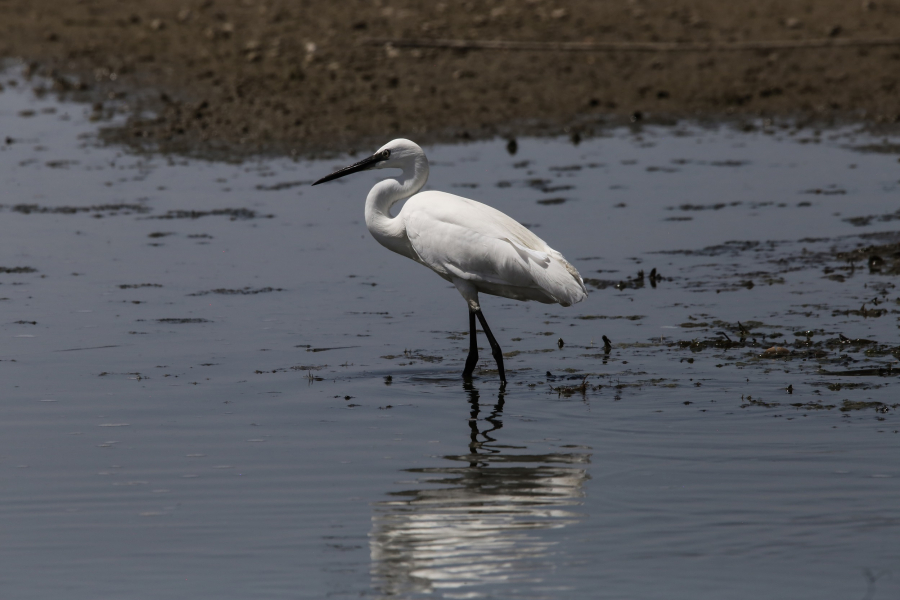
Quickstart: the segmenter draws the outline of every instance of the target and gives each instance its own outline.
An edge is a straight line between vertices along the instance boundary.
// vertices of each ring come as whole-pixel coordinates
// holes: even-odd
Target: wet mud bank
[[[130,117],[107,132],[112,140],[140,147],[197,155],[304,154],[358,150],[401,136],[429,143],[543,134],[587,137],[597,130],[635,120],[669,122],[686,117],[774,117],[821,123],[854,120],[882,123],[900,120],[896,75],[900,61],[900,7],[894,2],[772,2],[739,5],[708,0],[691,0],[676,7],[659,0],[616,3],[570,2],[558,7],[542,2],[443,3],[387,2],[285,2],[232,0],[194,1],[155,0],[137,5],[104,0],[64,4],[43,0],[9,0],[0,4],[0,57],[23,59],[31,72],[51,78],[47,89],[91,101],[95,119],[121,109]],[[605,51],[491,50],[407,46],[413,40],[501,41],[611,45]],[[758,49],[681,51],[668,49],[667,45],[736,45],[762,43]],[[805,48],[801,44],[819,41],[825,45]]]

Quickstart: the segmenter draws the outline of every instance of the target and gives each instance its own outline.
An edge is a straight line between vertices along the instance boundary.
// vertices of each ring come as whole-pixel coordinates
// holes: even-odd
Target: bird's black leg
[[[474,312],[469,311],[470,339],[470,346],[469,353],[467,357],[463,374],[463,378],[470,379],[478,359],[478,353],[476,335],[476,317]]]
[[[504,368],[502,352],[498,343],[492,333],[481,310],[479,310],[474,313],[478,318],[491,346],[492,354],[495,359],[498,369],[501,382],[504,386],[506,383],[505,370]]]

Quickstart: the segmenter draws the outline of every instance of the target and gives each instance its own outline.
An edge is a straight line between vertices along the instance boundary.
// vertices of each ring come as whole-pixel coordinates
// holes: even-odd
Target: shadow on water
[[[541,530],[566,528],[582,520],[575,508],[583,503],[585,483],[591,455],[586,453],[527,454],[527,447],[503,444],[498,433],[503,427],[504,391],[499,392],[496,401],[485,417],[478,388],[468,381],[464,386],[470,407],[468,451],[464,454],[443,456],[451,464],[430,468],[409,468],[404,471],[416,475],[414,488],[391,493],[392,499],[375,504],[370,541],[373,585],[384,595],[391,596],[456,590],[479,585],[541,582],[541,571],[552,568],[553,541],[543,539]]]

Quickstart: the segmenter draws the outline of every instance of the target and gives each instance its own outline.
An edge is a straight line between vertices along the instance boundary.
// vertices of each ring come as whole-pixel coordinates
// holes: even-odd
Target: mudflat
[[[213,0],[149,0],[139,3],[97,0],[63,3],[53,0],[1,0],[0,5],[0,56],[28,60],[32,71],[53,77],[58,89],[90,92],[99,112],[110,99],[126,103],[132,115],[122,133],[125,139],[177,151],[199,146],[250,151],[302,152],[365,147],[402,134],[424,142],[549,132],[588,136],[594,126],[611,121],[728,115],[785,116],[828,121],[837,118],[883,122],[900,122],[900,45],[888,40],[900,38],[900,1],[854,0],[723,2],[716,0],[591,2],[587,0],[554,3],[542,0],[476,2]],[[449,40],[620,44],[616,49],[566,51],[557,49],[495,50],[404,46],[410,40]],[[863,41],[863,46],[765,47],[766,42]],[[635,48],[634,43],[718,44],[717,49]],[[763,43],[758,49],[727,49],[728,44]]]

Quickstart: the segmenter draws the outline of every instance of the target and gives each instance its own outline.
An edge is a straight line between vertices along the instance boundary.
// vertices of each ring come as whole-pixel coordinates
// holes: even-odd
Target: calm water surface
[[[484,297],[484,310],[507,356],[510,385],[501,393],[483,337],[482,370],[470,386],[459,378],[467,348],[465,304],[454,289],[426,269],[377,246],[363,225],[363,198],[380,173],[367,173],[312,189],[308,183],[356,157],[316,162],[273,159],[231,164],[132,154],[95,144],[96,128],[84,106],[36,97],[9,73],[0,96],[0,337],[0,523],[0,585],[6,598],[811,598],[895,598],[900,596],[900,502],[896,245],[900,237],[898,139],[847,128],[833,131],[760,127],[750,132],[688,126],[618,130],[575,146],[565,140],[520,140],[514,156],[503,141],[426,148],[433,167],[429,186],[485,201],[527,224],[570,259],[590,283],[589,300],[570,309]]]

